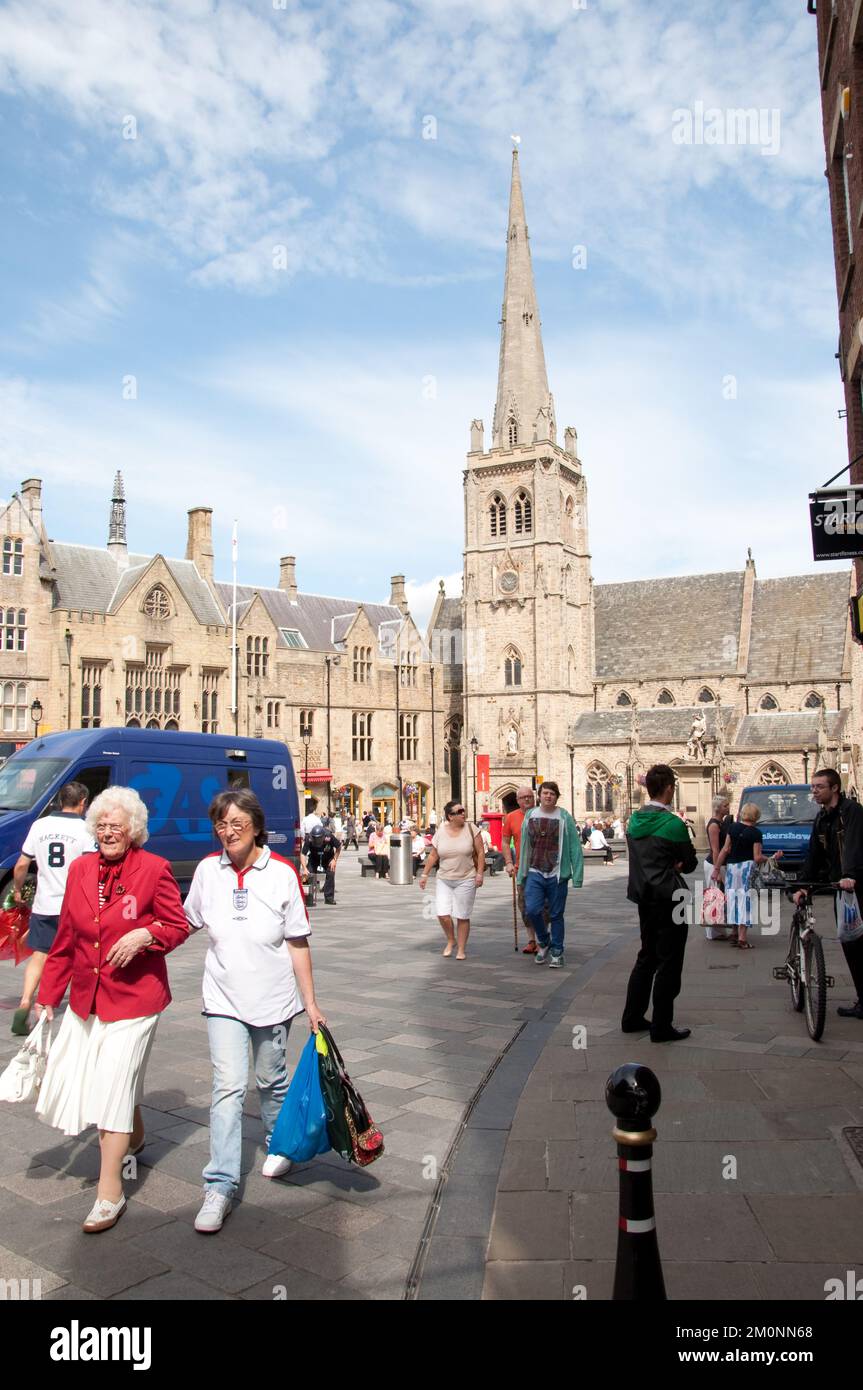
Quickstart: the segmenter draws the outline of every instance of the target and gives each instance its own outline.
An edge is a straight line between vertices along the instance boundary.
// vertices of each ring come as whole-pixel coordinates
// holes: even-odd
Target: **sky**
[[[513,135],[518,145],[548,370],[560,431],[573,424],[588,485],[593,573],[597,583],[742,567],[751,545],[761,578],[813,571],[806,494],[848,462],[836,350],[838,323],[821,121],[815,21],[803,0],[539,0],[247,0],[41,0],[10,0],[0,12],[0,497],[39,475],[50,537],[103,546],[115,470],[125,478],[130,549],[183,556],[188,507],[212,506],[217,577],[229,578],[231,522],[238,520],[241,583],[277,585],[279,556],[295,553],[301,590],[386,602],[391,574],[405,573],[413,614],[424,621],[441,578],[458,595],[463,539],[462,477],[472,418],[493,419]]]

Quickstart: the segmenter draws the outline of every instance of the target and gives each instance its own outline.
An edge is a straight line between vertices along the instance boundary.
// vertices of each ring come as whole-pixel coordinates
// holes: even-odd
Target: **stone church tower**
[[[474,419],[465,475],[465,525],[463,621],[463,741],[467,750],[475,737],[479,753],[490,755],[490,792],[495,805],[505,791],[538,773],[557,780],[568,799],[569,771],[567,730],[577,712],[591,708],[594,652],[586,489],[574,429],[565,428],[563,447],[558,444],[554,403],[548,384],[518,161],[517,149],[513,154],[498,382],[490,449],[485,448],[483,422]],[[471,754],[468,750],[466,795],[472,790]]]

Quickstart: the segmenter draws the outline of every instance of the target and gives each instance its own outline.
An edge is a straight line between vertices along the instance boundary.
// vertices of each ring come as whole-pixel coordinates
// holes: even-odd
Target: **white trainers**
[[[564,964],[564,958],[562,953],[557,955],[552,954],[548,961],[549,968],[561,968]]]
[[[539,946],[533,959],[537,965],[544,962],[548,955],[550,947],[545,947]]]
[[[270,1154],[265,1160],[262,1169],[262,1175],[267,1178],[278,1178],[284,1176],[292,1168],[292,1161],[285,1157],[275,1154]]]
[[[205,1194],[203,1202],[194,1224],[197,1231],[204,1233],[214,1233],[220,1230],[232,1206],[231,1198],[213,1189],[208,1189]]]

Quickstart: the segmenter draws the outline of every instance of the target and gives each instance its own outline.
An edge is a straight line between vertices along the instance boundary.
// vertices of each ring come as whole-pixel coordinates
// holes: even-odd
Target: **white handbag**
[[[16,1103],[35,1100],[46,1069],[51,1040],[51,1025],[44,1012],[15,1057],[10,1062],[0,1077],[0,1100]]]

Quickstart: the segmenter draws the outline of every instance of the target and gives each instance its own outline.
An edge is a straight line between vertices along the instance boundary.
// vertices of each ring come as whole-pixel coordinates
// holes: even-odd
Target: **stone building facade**
[[[553,777],[576,815],[627,813],[642,797],[639,779],[655,760],[679,765],[680,807],[702,824],[714,792],[764,781],[802,782],[824,761],[841,766],[847,785],[855,786],[859,757],[860,661],[848,619],[850,571],[760,581],[751,552],[739,571],[594,586],[589,551],[587,489],[574,427],[565,428],[560,446],[553,399],[548,386],[518,159],[514,150],[497,394],[489,449],[482,421],[474,419],[464,478],[465,518],[464,580],[461,600],[439,595],[430,630],[431,651],[447,657],[447,755],[453,788],[462,796],[474,794],[474,754],[490,759],[489,790],[478,801],[495,809],[520,782]]]
[[[126,541],[126,506],[120,474],[115,479],[106,547],[93,548],[52,540],[44,527],[41,481],[29,478],[0,513],[4,562],[0,582],[3,629],[0,680],[2,739],[6,756],[37,731],[30,710],[41,705],[40,734],[73,727],[134,726],[275,738],[290,746],[298,781],[336,808],[427,818],[443,787],[443,682],[408,611],[402,575],[392,578],[389,605],[304,594],[297,589],[294,556],[281,559],[278,588],[237,587],[237,709],[232,713],[232,584],[215,581],[210,508],[191,509],[185,559],[129,553]]]

